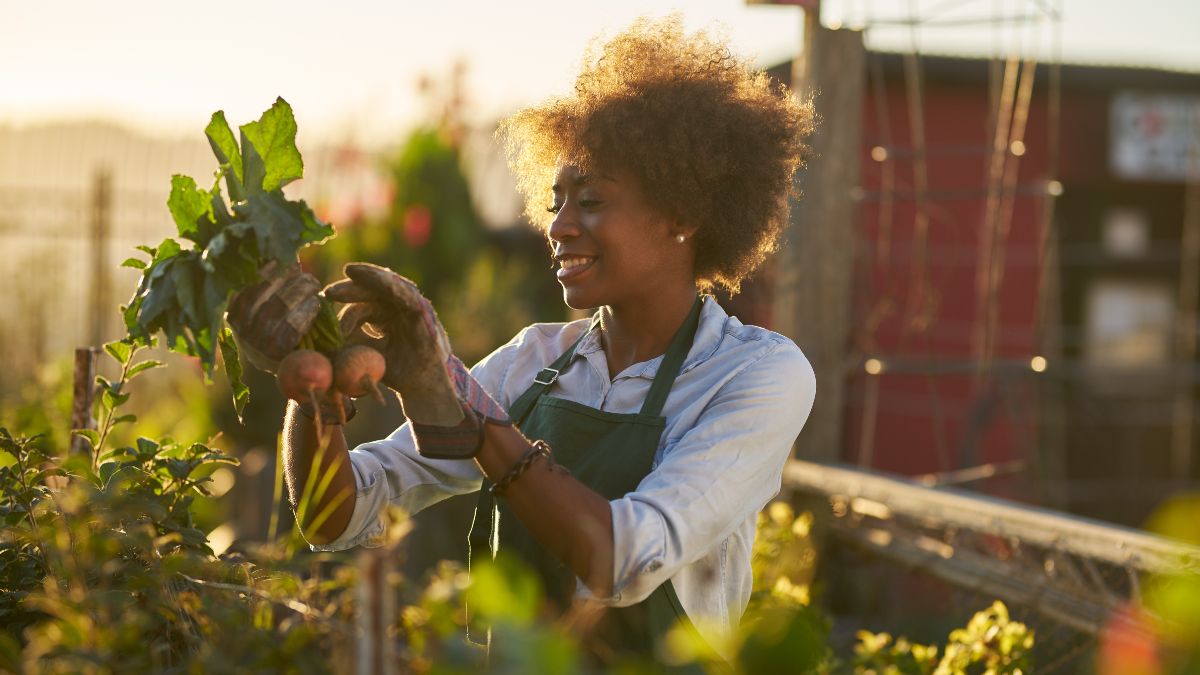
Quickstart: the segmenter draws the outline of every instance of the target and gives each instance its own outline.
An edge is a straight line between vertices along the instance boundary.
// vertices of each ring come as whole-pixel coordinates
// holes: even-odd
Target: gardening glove
[[[260,270],[261,282],[237,293],[229,303],[227,320],[241,356],[255,367],[268,372],[274,372],[283,358],[296,349],[302,336],[306,334],[316,318],[320,305],[320,284],[314,276],[301,270],[296,264],[277,274],[276,264],[270,263]]]
[[[412,282],[384,267],[363,263],[349,263],[343,269],[348,279],[333,283],[323,291],[326,298],[347,304],[340,314],[341,329],[348,342],[373,346],[384,355],[387,366],[383,382],[398,393],[405,414],[410,420],[422,454],[432,457],[468,458],[478,451],[484,421],[503,424],[510,424],[507,413],[470,374],[463,362],[452,354],[449,340],[432,306]],[[468,447],[465,438],[469,433],[477,434]]]

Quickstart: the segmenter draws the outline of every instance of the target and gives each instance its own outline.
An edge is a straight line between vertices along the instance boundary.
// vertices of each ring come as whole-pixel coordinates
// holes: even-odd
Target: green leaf
[[[266,177],[266,167],[263,158],[251,141],[247,138],[243,130],[241,136],[241,143],[244,153],[243,159],[244,161],[246,197],[254,194],[263,192],[262,186]]]
[[[192,463],[186,460],[172,459],[167,459],[166,464],[169,474],[174,478],[181,480],[186,479],[190,474],[194,467]]]
[[[534,619],[541,603],[542,589],[539,581],[532,573],[513,558],[500,555],[491,563],[487,562],[471,570],[471,583],[467,590],[467,600],[482,619],[513,624],[527,627]]]
[[[12,454],[4,450],[0,450],[0,469],[6,468],[15,465],[17,462],[17,458]]]
[[[103,349],[119,363],[123,365],[128,362],[129,358],[133,351],[133,346],[124,340],[110,342],[105,344]]]
[[[171,191],[167,204],[176,225],[179,236],[194,242],[199,246],[204,246],[218,230],[213,211],[212,195],[199,187],[191,177],[175,174],[171,181]]]
[[[147,291],[137,304],[137,315],[134,323],[147,333],[152,333],[155,326],[156,319],[165,312],[177,309],[175,295],[174,283],[171,276],[165,276],[155,282],[150,283]],[[169,269],[176,260],[171,259],[160,263],[156,263],[154,269],[165,270]]]
[[[142,296],[135,296],[129,303],[121,308],[122,319],[130,336],[141,338],[144,332],[138,320],[143,300]]]
[[[304,224],[304,228],[301,235],[302,241],[306,244],[321,244],[334,236],[335,232],[332,226],[318,219],[313,211],[303,200],[291,203],[299,213]]]
[[[216,353],[217,347],[215,338],[208,325],[206,325],[198,330],[193,330],[193,338],[196,352],[200,359],[203,367],[205,378],[205,382],[209,383],[214,368],[216,364]]]
[[[126,414],[115,418],[112,422],[113,425],[124,423],[133,423],[137,421],[136,415],[130,414]]]
[[[226,184],[232,200],[236,202],[245,199],[245,190],[243,186],[243,163],[236,139],[222,111],[218,111],[213,114],[205,132],[211,147],[219,163],[230,168],[225,173]]]
[[[122,267],[132,268],[142,270],[146,269],[147,265],[146,262],[138,258],[131,257],[124,260],[121,264]]]
[[[231,387],[235,409],[238,416],[239,422],[243,422],[243,411],[249,400],[250,393],[248,386],[243,383],[243,371],[237,348],[230,329],[226,327],[220,334],[220,349],[225,371]]]
[[[99,450],[100,439],[100,435],[98,431],[90,429],[74,429],[72,433],[86,439],[94,451]]]
[[[109,461],[101,464],[99,468],[99,475],[102,485],[106,485],[110,480],[117,470],[121,467],[121,463],[116,461]]]
[[[156,441],[143,437],[139,437],[136,442],[136,450],[138,459],[143,461],[152,457],[156,454],[160,446]]]
[[[202,285],[203,271],[198,257],[190,257],[186,259],[179,259],[170,271],[175,291],[176,301],[184,313],[187,325],[192,327],[203,326],[207,324],[207,316],[203,309],[200,296]]]
[[[109,390],[105,390],[101,392],[101,404],[105,410],[109,411],[113,410],[122,405],[127,401],[130,395],[129,393],[116,394]]]
[[[258,248],[252,224],[239,221],[231,224],[211,240],[201,256],[201,263],[209,274],[210,279],[215,278],[232,285],[229,291],[256,283],[258,279]]]
[[[291,106],[283,99],[278,97],[273,106],[265,112],[259,120],[240,126],[244,159],[244,183],[250,193],[259,188],[265,192],[272,192],[303,176],[303,160],[295,144],[297,128]]]
[[[279,193],[254,193],[238,207],[239,214],[253,230],[260,254],[264,258],[277,261],[284,267],[289,266],[295,262],[298,251],[303,246],[302,237],[308,229],[298,203],[288,201]]]
[[[130,367],[126,377],[127,380],[131,379],[138,374],[146,370],[160,367],[164,365],[161,361],[151,359],[137,363]]]
[[[232,221],[232,217],[227,208],[223,197],[220,190],[220,180],[224,172],[218,171],[215,183],[210,191],[211,198],[210,203],[214,221],[221,227],[229,225]]]
[[[178,255],[182,252],[182,248],[176,240],[167,238],[160,244],[158,248],[154,250],[153,256],[154,256],[153,262],[158,263],[172,258]]]

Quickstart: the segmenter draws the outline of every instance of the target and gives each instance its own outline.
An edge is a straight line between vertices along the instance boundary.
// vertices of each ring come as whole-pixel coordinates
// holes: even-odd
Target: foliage
[[[1031,652],[1034,642],[1033,632],[1024,624],[1010,619],[1007,607],[997,600],[991,607],[976,613],[965,627],[952,631],[939,659],[937,646],[911,643],[903,637],[895,638],[886,633],[860,632],[854,660],[855,672],[903,675],[952,675],[960,673],[979,673],[985,675],[1016,675],[1031,672]]]
[[[318,556],[296,555],[296,536],[245,553],[215,556],[191,515],[196,499],[206,492],[210,470],[235,460],[206,444],[140,438],[130,445],[113,446],[111,431],[122,417],[130,380],[157,365],[137,358],[142,350],[131,342],[108,344],[106,351],[120,367],[120,378],[101,381],[100,430],[85,435],[96,451],[93,457],[70,458],[59,467],[41,448],[39,438],[15,438],[0,430],[0,512],[7,526],[0,544],[0,669],[34,672],[195,672],[240,670],[325,672],[352,662],[356,567],[339,564],[324,572]],[[484,668],[485,652],[462,639],[470,621],[476,637],[489,627],[494,646],[485,663],[492,672],[588,672],[588,647],[573,631],[588,620],[577,613],[558,621],[547,617],[539,584],[531,571],[502,556],[493,564],[474,568],[471,579],[454,563],[443,563],[424,584],[389,576],[400,603],[393,631],[398,658],[407,672],[472,673]],[[756,586],[746,619],[727,645],[708,645],[693,627],[679,626],[669,634],[661,652],[666,660],[680,665],[695,662],[714,672],[772,672],[782,667],[801,672],[843,672],[849,669],[828,650],[829,620],[808,602],[815,553],[808,535],[812,517],[778,503],[760,517],[755,553]],[[937,671],[929,667],[939,650],[866,634],[852,665],[853,673],[1016,672],[1025,667],[1032,637],[998,605],[953,634]],[[395,559],[407,528],[404,517],[394,515],[382,558]],[[646,664],[623,662],[620,672],[642,672]],[[69,483],[51,490],[57,476],[69,477]]]
[[[283,559],[270,560],[270,571],[239,556],[214,556],[205,534],[192,519],[195,500],[207,493],[212,469],[237,461],[206,444],[139,438],[131,445],[114,447],[109,441],[114,425],[133,422],[123,413],[129,381],[158,364],[135,359],[139,349],[129,341],[107,344],[106,352],[121,364],[121,376],[113,381],[98,377],[100,430],[81,433],[95,451],[58,463],[42,449],[39,438],[15,438],[0,428],[0,512],[5,522],[0,551],[0,670],[63,673],[121,670],[134,672],[227,671],[232,669],[326,671],[328,663],[297,658],[301,653],[330,653],[332,637],[349,612],[347,594],[353,576],[342,573],[332,580],[307,580],[289,571]]]
[[[938,665],[938,647],[912,643],[903,637],[895,638],[887,633],[872,633],[868,631],[859,631],[858,636],[859,641],[855,648],[854,665],[856,672],[888,675],[931,674]]]
[[[55,361],[41,364],[35,369],[32,377],[23,378],[14,390],[0,391],[0,426],[21,430],[37,430],[42,435],[38,442],[48,456],[64,453],[70,441],[70,423],[72,411],[72,372],[70,360],[64,359]]]
[[[790,505],[780,500],[770,504],[766,510],[758,514],[752,562],[754,580],[752,601],[759,605],[771,603],[810,605],[809,589],[816,569],[817,557],[811,534],[813,515],[807,512],[796,515]]]
[[[945,646],[923,645],[889,634],[860,631],[851,663],[844,663],[825,647],[828,631],[823,618],[809,607],[811,584],[816,563],[816,551],[811,539],[812,515],[806,512],[796,515],[788,504],[776,501],[760,514],[754,549],[754,594],[741,630],[738,660],[745,672],[765,672],[781,663],[803,664],[802,671],[827,672],[852,672],[858,675],[950,675],[958,673],[1017,674],[1030,672],[1034,633],[1022,623],[1011,620],[1004,604],[998,601],[990,607],[975,614],[964,628],[952,630]]]
[[[240,127],[240,147],[221,110],[214,113],[205,132],[219,165],[212,190],[202,190],[190,176],[174,175],[168,205],[180,238],[191,242],[189,249],[170,237],[157,247],[139,246],[150,259],[130,258],[123,265],[144,270],[136,292],[122,311],[130,336],[144,345],[161,330],[169,349],[198,357],[207,372],[213,371],[218,347],[222,353],[240,414],[249,394],[241,383],[239,358],[224,323],[224,309],[234,292],[259,281],[260,269],[272,262],[281,271],[294,264],[301,247],[321,242],[333,235],[332,228],[319,220],[305,202],[286,199],[281,188],[303,175],[303,161],[295,145],[296,125],[290,106],[281,97],[259,120]],[[228,206],[219,186],[223,177],[230,198]]]

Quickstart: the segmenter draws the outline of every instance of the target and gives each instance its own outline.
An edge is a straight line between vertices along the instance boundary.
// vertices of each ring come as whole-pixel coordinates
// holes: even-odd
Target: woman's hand
[[[265,280],[236,294],[230,302],[227,318],[241,355],[255,367],[268,372],[274,372],[283,358],[295,349],[316,318],[320,304],[318,294],[320,285],[316,278],[294,265],[278,276],[271,276],[276,268],[273,264],[262,269]]]
[[[384,355],[388,367],[382,381],[399,394],[407,417],[415,424],[438,427],[454,427],[464,421],[463,403],[488,420],[501,423],[508,423],[507,414],[473,378],[459,359],[453,356],[448,338],[432,306],[412,282],[384,267],[363,263],[349,263],[344,268],[347,279],[331,284],[323,292],[328,299],[348,304],[340,314],[341,329],[348,342],[372,345]]]
[[[430,305],[412,282],[383,267],[364,263],[348,263],[343,270],[348,278],[327,286],[324,291],[325,298],[346,304],[339,316],[341,330],[348,343],[370,345],[383,355],[388,366],[382,382],[399,394],[406,416],[415,423],[451,427],[462,422],[464,415],[445,366],[450,354],[449,342]]]

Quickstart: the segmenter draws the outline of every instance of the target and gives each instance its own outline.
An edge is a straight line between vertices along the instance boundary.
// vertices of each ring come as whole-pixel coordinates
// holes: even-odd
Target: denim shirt
[[[598,600],[617,607],[642,602],[660,583],[671,582],[685,611],[702,633],[717,645],[735,627],[749,601],[752,585],[751,557],[756,515],[780,489],[783,468],[815,399],[815,376],[807,360],[793,341],[765,329],[744,325],[710,298],[704,304],[695,339],[662,411],[667,423],[649,473],[634,491],[610,502],[614,536],[613,596]],[[474,461],[426,459],[417,453],[407,423],[385,439],[360,445],[350,452],[357,488],[353,514],[343,535],[318,550],[338,550],[370,542],[382,534],[381,512],[389,502],[413,514],[447,497],[479,490],[483,477]],[[631,365],[612,379],[597,332],[586,337],[547,394],[608,412],[638,413],[663,356]],[[472,368],[473,375],[507,408],[530,386],[535,375],[567,349],[588,326],[588,319],[575,322],[531,325]],[[593,598],[584,585],[578,583],[578,596]]]

